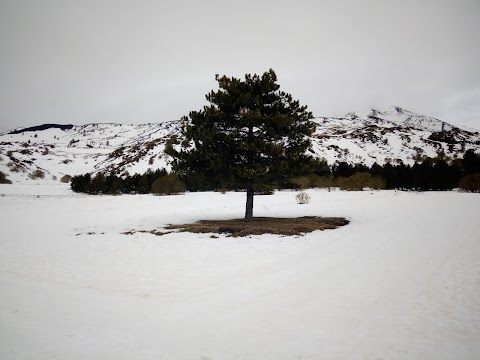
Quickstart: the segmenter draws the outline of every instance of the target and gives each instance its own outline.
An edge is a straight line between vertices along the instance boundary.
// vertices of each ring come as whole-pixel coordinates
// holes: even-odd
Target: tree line
[[[328,186],[319,187],[337,186],[341,188],[360,190],[355,187],[355,183],[360,183],[357,187],[362,186],[361,178],[366,187],[387,189],[410,190],[426,191],[433,190],[450,190],[458,187],[470,191],[480,191],[480,155],[469,149],[464,155],[463,159],[448,161],[442,158],[427,158],[421,162],[416,162],[412,165],[407,165],[401,162],[397,164],[387,163],[383,166],[375,163],[370,167],[361,164],[353,165],[341,161],[330,168],[323,167],[314,171],[313,173],[319,183],[326,182]]]
[[[89,173],[72,177],[71,182],[71,189],[75,192],[94,194],[111,194],[115,195],[124,193],[125,194],[147,194],[152,192],[155,188],[154,184],[158,184],[162,180],[168,179],[169,175],[165,169],[159,169],[155,171],[149,170],[143,174],[138,174],[130,175],[126,172],[121,176],[99,172],[93,176]]]
[[[317,160],[312,162],[308,170],[291,177],[285,178],[280,177],[256,188],[256,194],[267,194],[272,193],[274,189],[300,189],[317,187],[322,188],[338,187],[345,190],[361,190],[366,187],[376,189],[390,189],[423,191],[438,190],[450,190],[459,187],[468,191],[480,192],[480,155],[469,149],[465,154],[463,158],[448,162],[443,159],[428,158],[411,166],[400,163],[395,165],[388,163],[382,166],[375,163],[370,167],[360,164],[355,165],[344,162],[339,162],[329,167],[326,162]],[[145,194],[149,193],[160,194],[173,194],[187,191],[225,191],[229,190],[240,191],[246,190],[236,186],[227,186],[216,177],[202,176],[195,173],[187,173],[180,176],[174,173],[168,173],[164,168],[155,171],[149,170],[143,174],[130,175],[126,173],[121,176],[99,172],[94,176],[87,174],[74,176],[71,181],[72,191],[93,194]]]

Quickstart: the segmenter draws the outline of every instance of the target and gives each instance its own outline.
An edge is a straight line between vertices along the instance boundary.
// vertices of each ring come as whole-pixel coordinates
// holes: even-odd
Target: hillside
[[[102,171],[120,174],[127,172],[131,174],[143,173],[149,169],[168,168],[171,160],[164,152],[166,142],[180,140],[180,120],[153,124],[129,125],[103,123],[78,126],[68,125],[46,124],[28,128],[18,128],[0,135],[0,169],[13,183],[56,183],[64,175],[74,175]],[[371,165],[375,162],[382,164],[386,162],[412,164],[426,156],[434,158],[441,149],[450,158],[462,157],[465,151],[472,149],[480,151],[480,132],[460,128],[438,119],[413,113],[397,106],[386,110],[373,110],[363,113],[349,113],[342,117],[318,117],[314,119],[317,128],[312,137],[312,146],[308,151],[315,157],[326,159],[329,164],[341,161]],[[46,174],[44,178],[32,179],[32,172],[39,170]]]

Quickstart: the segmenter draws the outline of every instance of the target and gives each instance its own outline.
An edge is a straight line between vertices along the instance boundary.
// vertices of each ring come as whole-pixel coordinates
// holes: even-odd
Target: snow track
[[[302,237],[254,236],[250,238],[212,238],[208,235],[178,233],[157,237],[150,234],[120,235],[127,230],[153,230],[169,223],[179,223],[209,218],[242,217],[245,198],[243,193],[194,193],[181,196],[157,197],[147,195],[125,196],[75,196],[64,187],[1,185],[0,193],[12,195],[44,195],[39,198],[5,196],[0,199],[1,238],[0,243],[0,359],[263,359],[477,359],[480,352],[480,195],[451,192],[411,193],[390,191],[372,192],[310,191],[311,204],[297,206],[294,192],[279,192],[272,196],[256,196],[255,216],[347,216],[352,223],[340,229],[309,234]]]

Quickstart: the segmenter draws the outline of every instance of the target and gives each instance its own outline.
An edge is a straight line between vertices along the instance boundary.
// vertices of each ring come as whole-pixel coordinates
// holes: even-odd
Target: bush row
[[[121,177],[113,175],[106,175],[100,171],[93,177],[89,174],[75,176],[71,178],[71,189],[75,192],[79,192],[93,194],[113,194],[115,195],[124,193],[135,194],[144,194],[148,193],[161,194],[175,194],[185,192],[185,186],[178,178],[175,174],[168,174],[165,170],[161,169],[154,172],[148,170],[144,175],[136,174],[130,177],[127,173]]]

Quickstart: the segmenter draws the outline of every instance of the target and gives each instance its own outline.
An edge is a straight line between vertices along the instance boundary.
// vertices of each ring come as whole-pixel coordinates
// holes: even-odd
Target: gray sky
[[[178,119],[192,110],[199,110],[205,103],[205,94],[216,87],[215,74],[240,77],[247,73],[262,73],[272,67],[276,71],[282,90],[289,92],[317,116],[337,115],[370,108],[397,105],[421,114],[433,116],[452,123],[480,128],[480,0],[386,0],[250,1],[208,0],[204,1],[88,0],[0,0],[0,132],[18,127],[50,123],[84,124],[94,122],[145,123]]]

